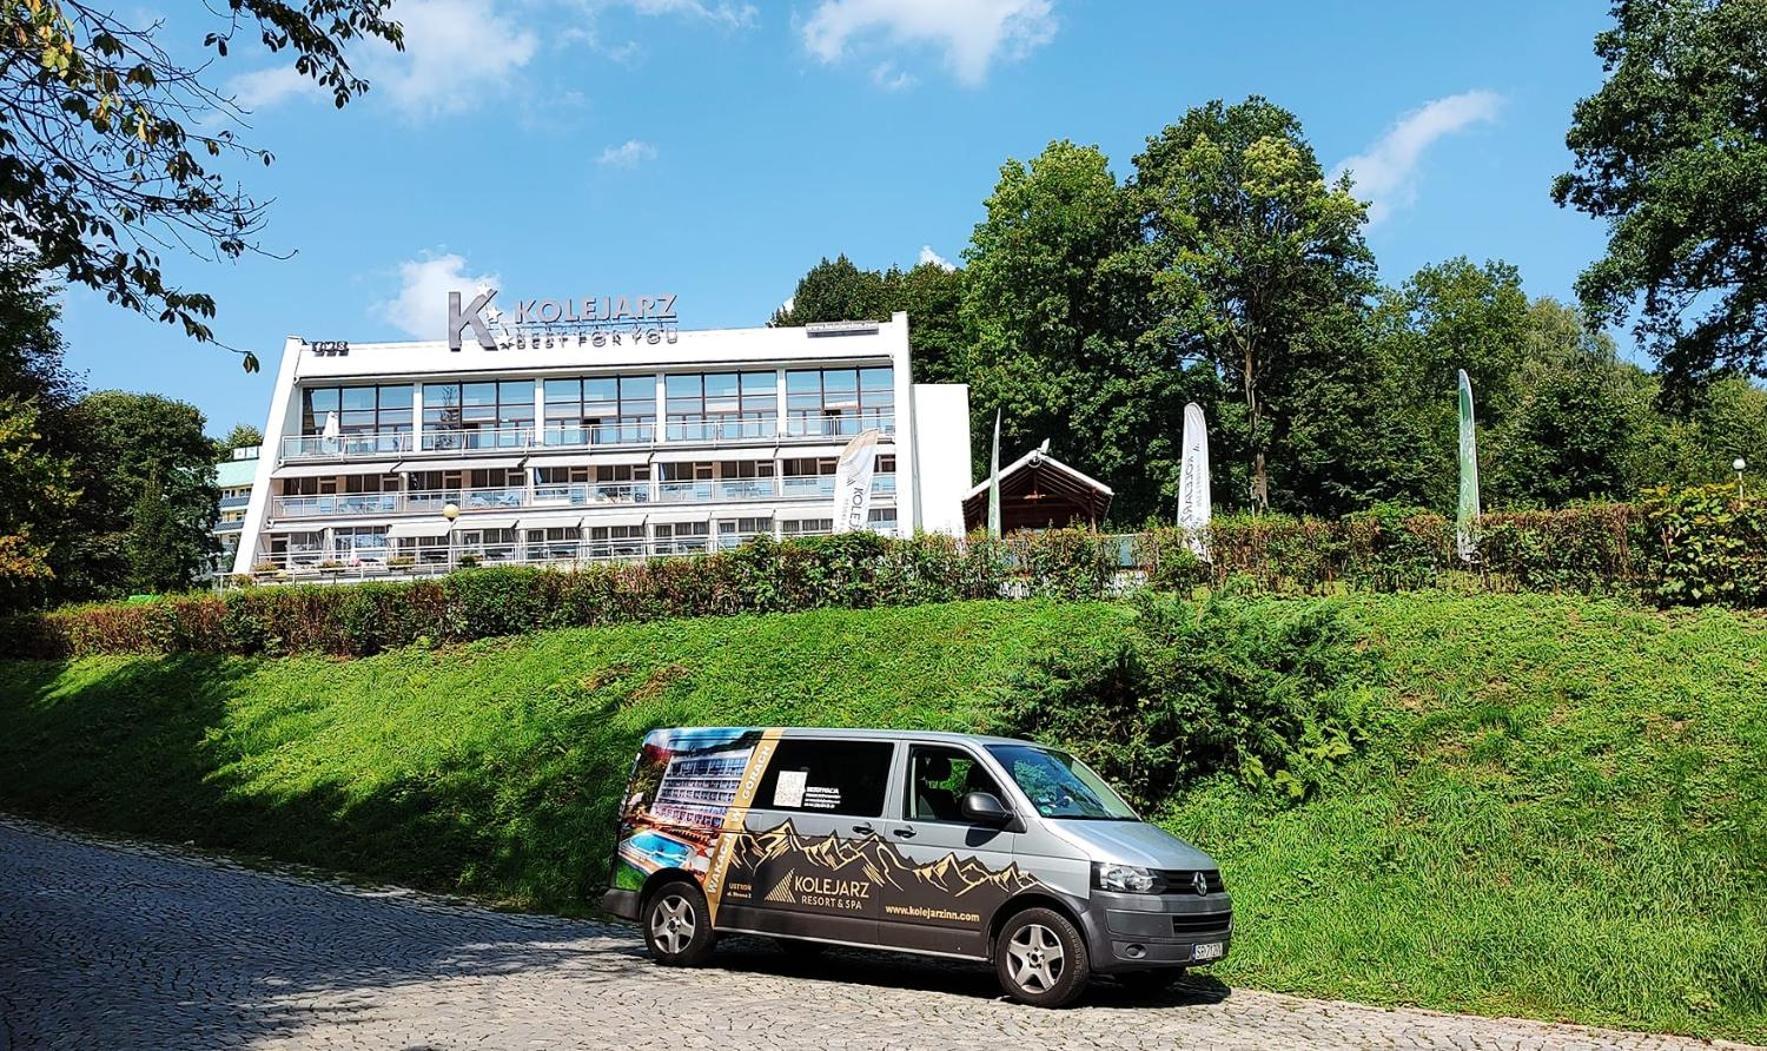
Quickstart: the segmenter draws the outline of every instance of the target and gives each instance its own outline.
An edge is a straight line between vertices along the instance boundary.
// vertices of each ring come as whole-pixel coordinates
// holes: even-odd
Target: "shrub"
[[[1279,618],[1254,613],[1242,600],[1214,597],[1195,605],[1166,596],[1141,595],[1135,629],[1115,644],[1072,648],[1035,662],[1006,692],[1000,716],[1003,733],[1030,737],[1072,750],[1142,806],[1158,805],[1176,790],[1221,772],[1290,801],[1308,796],[1362,740],[1371,687],[1372,659],[1357,648],[1355,634],[1339,615],[1321,608]]]
[[[1656,598],[1667,604],[1701,604],[1722,603],[1741,606],[1767,605],[1767,506],[1758,501],[1746,502],[1731,494],[1729,486],[1713,485],[1677,491],[1657,490],[1647,494],[1642,509]]]

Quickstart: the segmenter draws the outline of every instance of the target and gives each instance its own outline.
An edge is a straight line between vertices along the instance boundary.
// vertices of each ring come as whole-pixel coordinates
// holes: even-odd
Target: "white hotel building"
[[[879,431],[869,527],[890,534],[964,531],[961,499],[970,486],[968,392],[965,386],[912,383],[905,314],[884,323],[678,332],[671,321],[525,327],[451,341],[354,344],[286,340],[233,572],[291,578],[398,576],[475,564],[584,562],[726,549],[758,535],[786,538],[832,531],[835,460],[853,435]]]

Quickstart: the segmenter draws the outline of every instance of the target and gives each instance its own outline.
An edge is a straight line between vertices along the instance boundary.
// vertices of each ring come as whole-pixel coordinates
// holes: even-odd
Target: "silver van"
[[[1054,1008],[1074,1002],[1095,972],[1149,989],[1226,955],[1232,938],[1232,907],[1214,861],[1193,847],[1142,821],[1108,784],[1073,756],[1026,741],[964,734],[796,728],[677,728],[650,732],[634,763],[622,807],[606,911],[639,922],[654,959],[676,967],[704,962],[720,932],[772,936],[790,951],[813,952],[829,944],[992,962],[1006,995],[1022,1002]]]

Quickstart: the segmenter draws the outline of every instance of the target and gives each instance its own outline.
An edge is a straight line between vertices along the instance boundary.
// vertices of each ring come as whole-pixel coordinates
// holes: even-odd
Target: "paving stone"
[[[634,929],[618,924],[502,913],[403,890],[359,887],[288,872],[264,872],[186,851],[88,838],[32,822],[0,817],[0,1051],[73,1048],[453,1049],[458,1048],[1017,1048],[1531,1048],[1689,1051],[1714,1044],[1671,1037],[1301,999],[1193,980],[1157,997],[1138,997],[1100,980],[1079,1008],[1051,1013],[1001,1001],[988,968],[840,950],[805,962],[754,939],[727,939],[707,969],[669,970],[652,966]]]

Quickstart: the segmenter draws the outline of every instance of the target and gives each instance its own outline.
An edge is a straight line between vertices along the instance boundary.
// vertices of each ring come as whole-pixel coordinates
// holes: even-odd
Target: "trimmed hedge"
[[[1210,562],[1199,561],[1176,529],[1154,529],[1129,538],[1072,529],[961,541],[933,534],[895,541],[865,532],[779,543],[763,538],[731,552],[570,569],[508,568],[467,569],[439,578],[403,582],[249,587],[220,594],[172,597],[149,603],[88,605],[13,618],[0,626],[0,656],[52,659],[103,653],[188,652],[279,655],[299,652],[354,657],[407,645],[437,645],[539,630],[695,616],[907,605],[1009,596],[1078,600],[1105,597],[1143,579],[1157,589],[1187,591],[1203,585],[1283,593],[1322,593],[1337,590],[1401,591],[1453,585],[1496,592],[1541,591],[1620,596],[1671,605],[1719,603],[1748,608],[1767,606],[1767,503],[1738,501],[1721,486],[1650,495],[1637,505],[1600,505],[1558,511],[1490,514],[1482,518],[1480,559],[1469,565],[1457,559],[1451,520],[1430,512],[1383,509],[1331,521],[1274,516],[1223,516],[1210,527]]]

